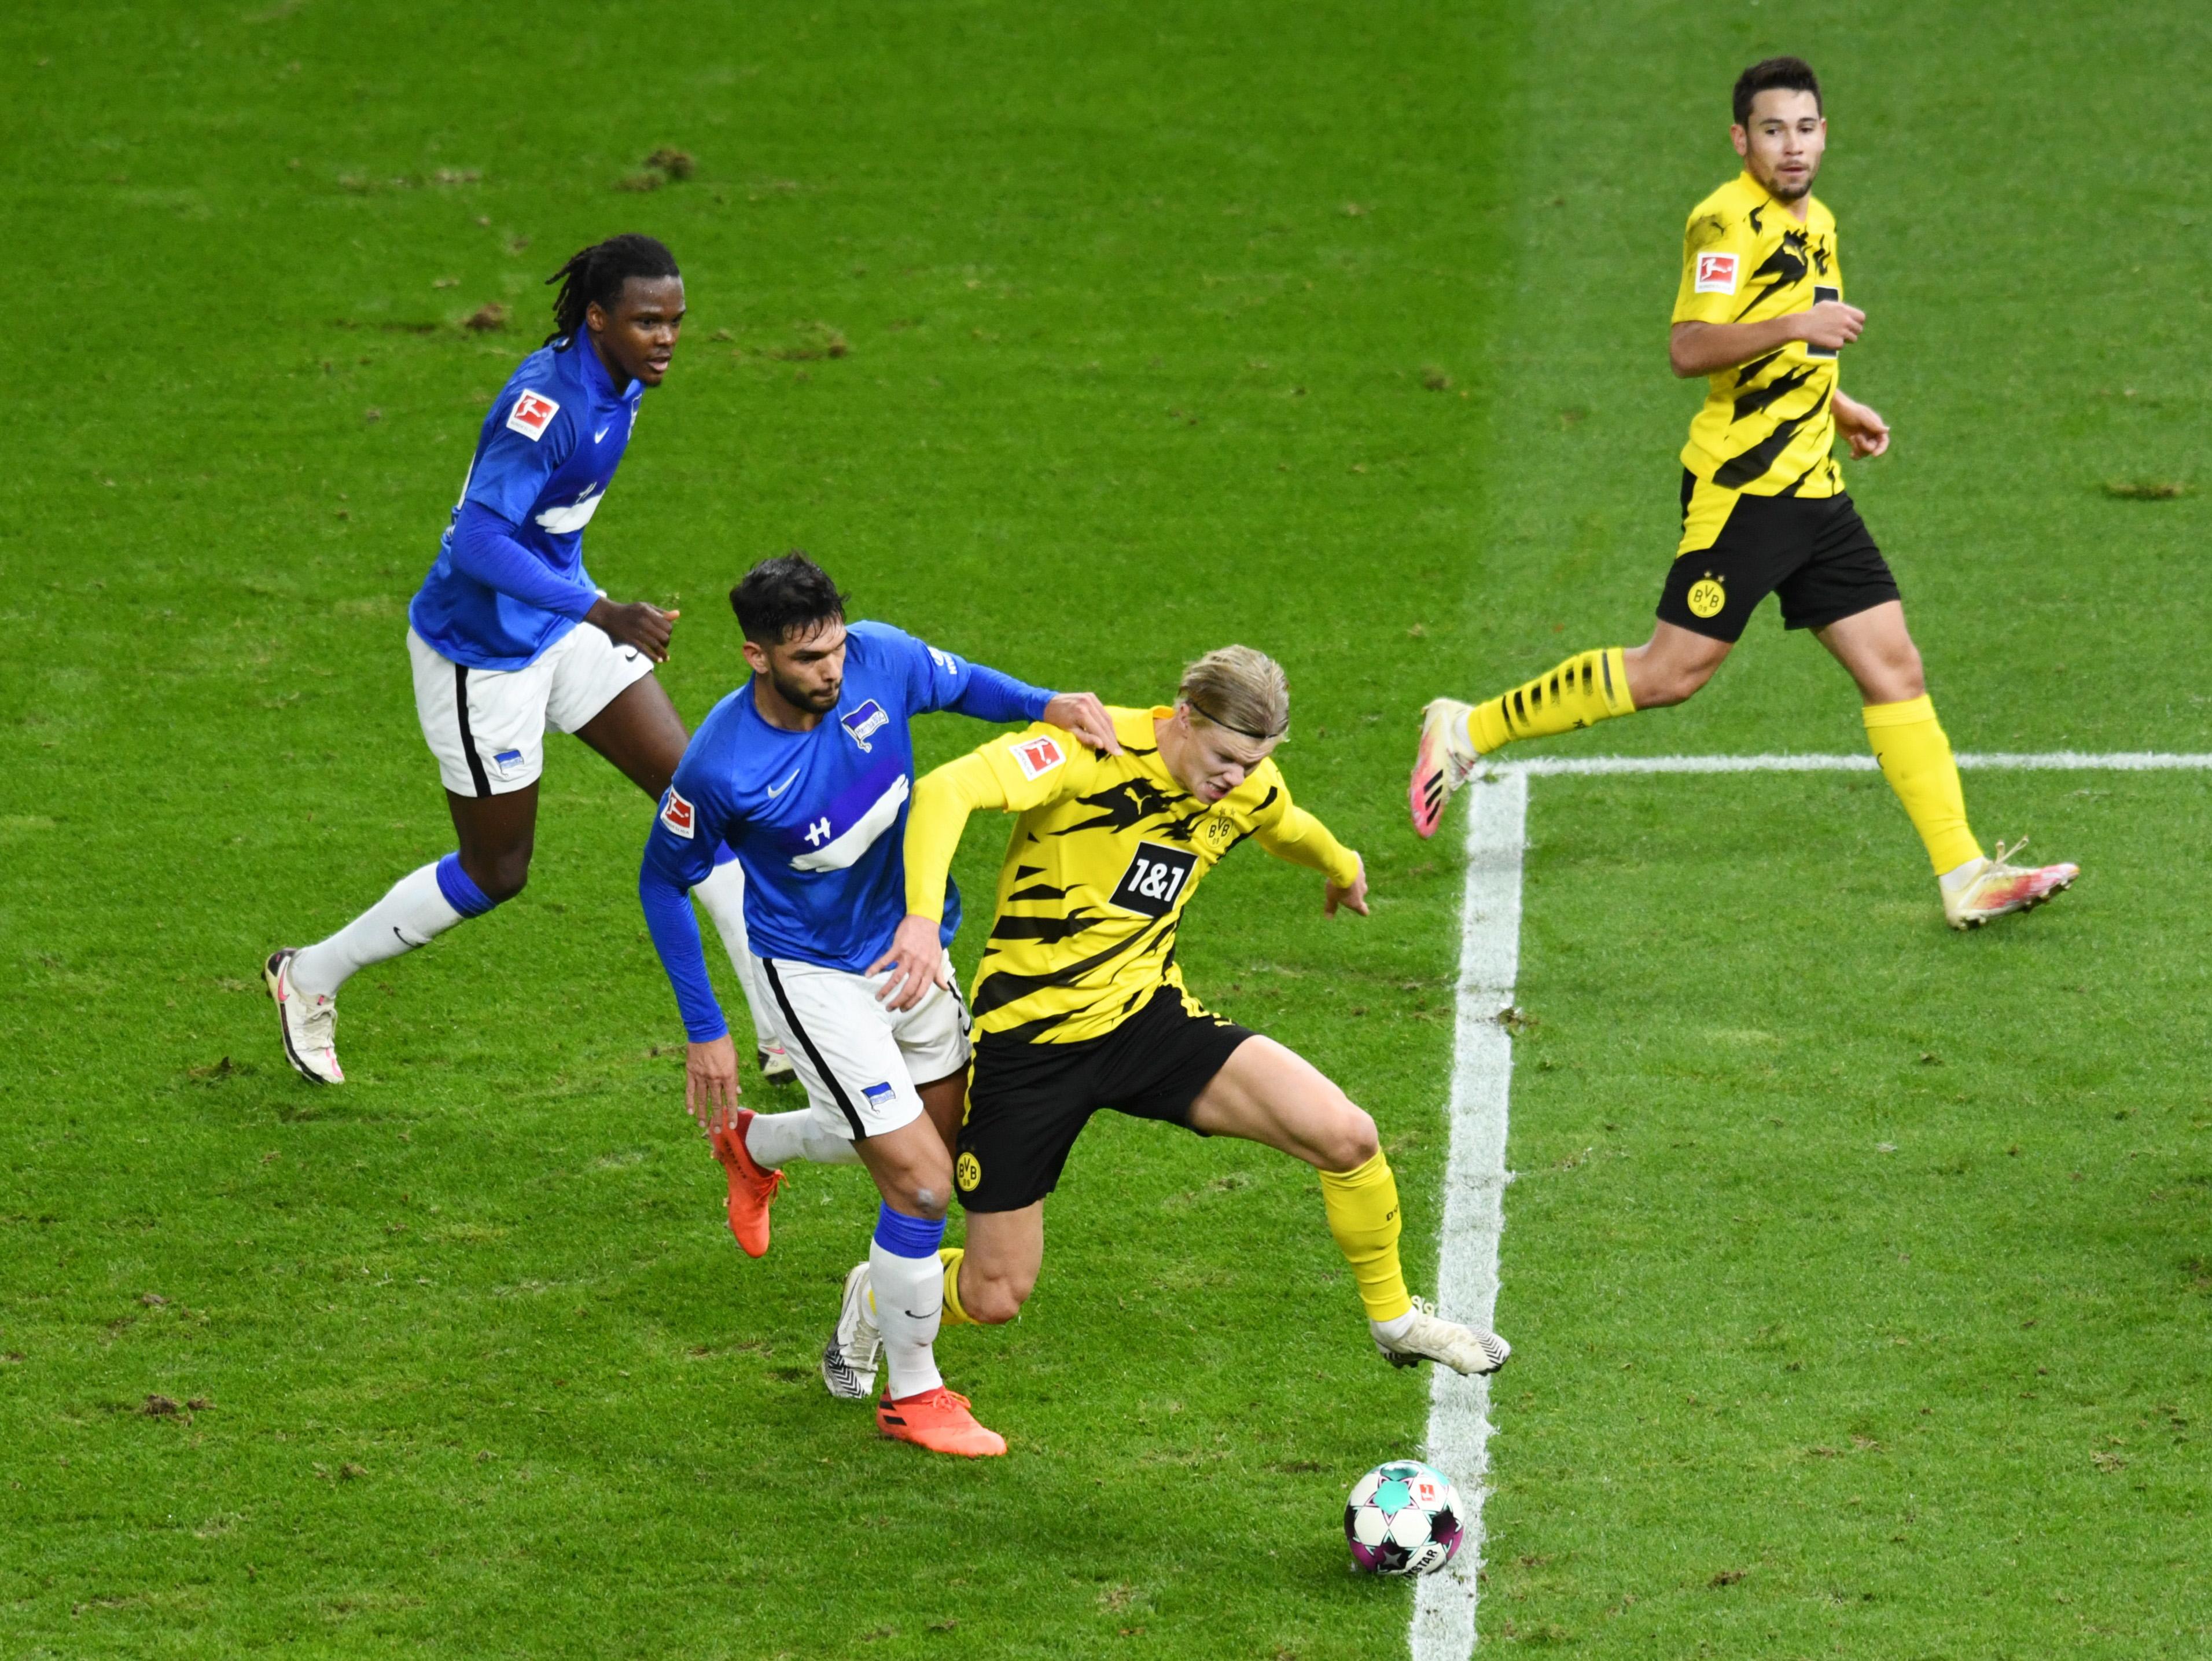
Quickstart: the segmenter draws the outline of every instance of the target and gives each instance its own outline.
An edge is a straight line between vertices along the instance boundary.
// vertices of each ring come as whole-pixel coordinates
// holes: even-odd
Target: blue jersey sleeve
[[[465,500],[455,522],[449,548],[453,569],[499,593],[543,610],[580,620],[595,605],[599,592],[590,581],[558,575],[545,562],[514,538],[515,524],[472,498]]]
[[[726,1036],[729,1029],[708,980],[701,936],[689,891],[710,873],[731,818],[709,791],[700,788],[680,764],[676,778],[664,795],[643,855],[639,881],[640,897],[650,934],[677,999],[690,1040],[705,1043]]]
[[[567,404],[527,386],[510,386],[502,409],[495,411],[464,492],[463,502],[480,504],[513,526],[524,523],[548,484],[574,452],[582,411],[573,407],[576,396],[561,388]]]
[[[905,663],[910,714],[950,710],[990,722],[1035,721],[1054,694],[1027,684],[987,666],[973,663],[884,624],[862,624]]]

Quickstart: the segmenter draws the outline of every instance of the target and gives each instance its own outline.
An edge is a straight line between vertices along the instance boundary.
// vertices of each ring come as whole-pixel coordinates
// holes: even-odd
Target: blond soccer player
[[[912,989],[926,987],[942,959],[925,920],[941,914],[949,866],[969,815],[981,809],[1016,814],[970,1003],[976,1039],[966,1120],[958,1131],[953,1182],[966,1216],[966,1247],[945,1251],[945,1319],[996,1323],[1012,1320],[1031,1293],[1042,1264],[1044,1208],[1084,1128],[1100,1110],[1267,1144],[1318,1171],[1328,1227],[1350,1267],[1376,1348],[1397,1366],[1434,1360],[1468,1375],[1493,1372],[1510,1354],[1504,1340],[1443,1318],[1408,1293],[1399,1256],[1399,1192],[1371,1118],[1335,1083],[1287,1047],[1208,1011],[1186,984],[1173,952],[1179,924],[1206,874],[1242,841],[1323,875],[1324,912],[1367,914],[1364,866],[1314,816],[1295,805],[1273,755],[1288,729],[1288,689],[1280,666],[1259,651],[1229,646],[1188,666],[1172,708],[1109,709],[1121,753],[1106,753],[1043,725],[990,742],[917,782],[905,840],[908,914],[892,948]],[[866,1286],[851,1281],[823,1374],[836,1394],[859,1395],[872,1378],[878,1341]]]

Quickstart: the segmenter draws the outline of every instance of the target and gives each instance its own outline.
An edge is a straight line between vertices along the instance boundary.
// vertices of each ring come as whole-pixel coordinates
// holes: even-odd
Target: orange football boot
[[[747,1255],[757,1259],[765,1255],[770,1244],[770,1208],[785,1176],[781,1170],[765,1171],[753,1159],[745,1144],[745,1133],[755,1114],[750,1109],[738,1109],[732,1123],[713,1135],[711,1146],[728,1174],[727,1218],[732,1232]]]
[[[1001,1456],[1008,1451],[1004,1438],[979,1424],[972,1415],[969,1399],[940,1385],[938,1389],[894,1401],[886,1390],[877,1407],[877,1423],[881,1434],[934,1451],[968,1457]]]

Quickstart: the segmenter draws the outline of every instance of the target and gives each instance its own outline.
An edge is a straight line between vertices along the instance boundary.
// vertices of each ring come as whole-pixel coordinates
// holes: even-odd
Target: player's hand
[[[1839,301],[1823,301],[1798,315],[1796,337],[1811,345],[1832,351],[1856,342],[1864,328],[1865,312]]]
[[[1046,705],[1041,719],[1066,731],[1096,750],[1116,756],[1123,753],[1111,720],[1101,701],[1091,692],[1056,694]]]
[[[1889,426],[1873,408],[1838,394],[1832,399],[1832,412],[1837,430],[1848,441],[1852,459],[1873,459],[1884,453],[1889,447],[1891,436]]]
[[[688,1110],[709,1136],[732,1122],[738,1108],[738,1060],[733,1043],[727,1034],[710,1042],[688,1043],[686,1058],[685,1104]]]
[[[673,624],[681,611],[664,611],[645,602],[616,604],[601,596],[586,614],[583,621],[599,627],[617,644],[632,647],[657,664],[667,661]]]
[[[915,1007],[933,984],[949,984],[950,973],[941,940],[939,922],[917,914],[908,914],[897,927],[890,949],[865,971],[872,977],[888,968],[890,971],[876,997],[890,1011],[900,1012]]]
[[[1346,888],[1330,882],[1326,884],[1324,892],[1324,916],[1334,918],[1340,904],[1360,916],[1366,916],[1370,913],[1366,900],[1368,886],[1363,859],[1355,855],[1360,867],[1353,883]]]

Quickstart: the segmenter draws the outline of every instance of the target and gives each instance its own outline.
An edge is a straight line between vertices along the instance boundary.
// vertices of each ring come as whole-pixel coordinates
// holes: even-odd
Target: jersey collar
[[[634,403],[643,390],[642,383],[632,380],[624,389],[617,391],[587,333],[580,330],[573,344],[580,360],[580,371],[587,395],[596,401],[616,403]]]

